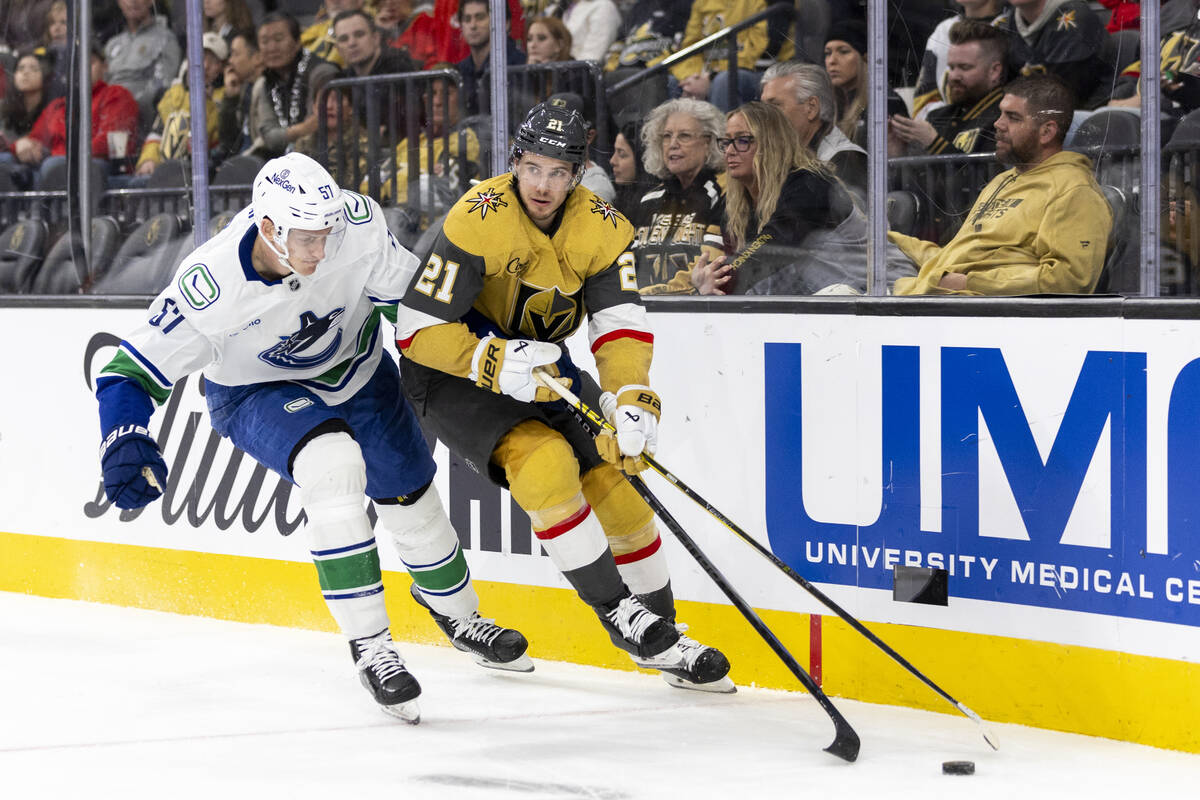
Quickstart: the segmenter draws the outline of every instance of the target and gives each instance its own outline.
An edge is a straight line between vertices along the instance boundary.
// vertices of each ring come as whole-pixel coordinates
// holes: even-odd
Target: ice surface
[[[567,799],[686,798],[933,798],[1152,797],[1172,789],[1190,794],[1200,773],[1200,756],[1010,725],[995,725],[1002,749],[993,753],[967,718],[833,699],[863,739],[859,762],[849,765],[821,751],[833,738],[832,725],[808,694],[742,688],[733,696],[672,690],[656,676],[540,661],[532,675],[480,669],[467,656],[448,647],[400,645],[423,688],[421,725],[412,727],[382,714],[358,683],[346,644],[335,635],[0,593],[0,773],[5,798],[360,798]],[[977,763],[974,776],[942,776],[942,761],[966,759]]]

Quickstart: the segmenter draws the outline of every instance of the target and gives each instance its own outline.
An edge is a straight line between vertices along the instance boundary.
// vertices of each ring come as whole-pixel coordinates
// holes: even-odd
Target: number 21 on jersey
[[[436,254],[431,254],[425,266],[421,275],[414,285],[416,290],[434,299],[444,303],[451,302],[455,281],[459,267],[459,263],[452,261],[445,261]]]

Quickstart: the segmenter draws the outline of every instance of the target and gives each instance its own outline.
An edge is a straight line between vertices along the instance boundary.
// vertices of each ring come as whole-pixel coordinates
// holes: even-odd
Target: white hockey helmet
[[[252,203],[254,216],[261,230],[263,219],[270,218],[274,227],[274,236],[263,236],[269,247],[286,263],[288,259],[287,238],[292,229],[313,231],[332,228],[326,243],[326,261],[336,253],[345,230],[345,209],[341,190],[330,174],[318,162],[298,152],[293,152],[269,161],[261,168],[254,181]]]

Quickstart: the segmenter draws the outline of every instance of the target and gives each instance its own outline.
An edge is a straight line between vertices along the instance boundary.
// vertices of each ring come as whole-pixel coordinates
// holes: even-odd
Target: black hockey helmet
[[[511,157],[515,162],[525,153],[537,154],[565,161],[579,167],[585,163],[588,143],[588,125],[579,112],[559,95],[533,107],[522,123],[514,139]]]

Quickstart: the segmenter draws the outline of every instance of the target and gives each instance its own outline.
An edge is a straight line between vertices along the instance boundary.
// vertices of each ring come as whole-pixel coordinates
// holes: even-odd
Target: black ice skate
[[[489,668],[509,671],[530,672],[534,670],[534,664],[525,652],[529,643],[519,631],[500,627],[493,620],[481,617],[476,611],[469,616],[453,619],[434,610],[429,605],[414,582],[410,587],[411,594],[418,603],[427,609],[438,626],[458,650],[471,654],[477,664]]]
[[[350,648],[359,672],[360,680],[380,705],[384,712],[397,717],[411,724],[417,724],[420,720],[420,711],[416,699],[421,691],[419,684],[404,666],[404,662],[394,647],[389,630],[385,630],[377,635],[350,640]]]
[[[678,631],[667,620],[649,610],[636,595],[629,595],[607,606],[595,606],[602,624],[608,632],[614,644],[637,658],[651,658],[659,655],[671,648],[679,639]]]
[[[642,658],[634,655],[633,660],[640,667],[659,670],[668,684],[677,688],[723,693],[733,693],[737,688],[727,676],[730,665],[725,655],[715,648],[704,645],[682,633],[688,628],[685,624],[680,623],[675,626],[679,634],[678,643],[653,658]]]

